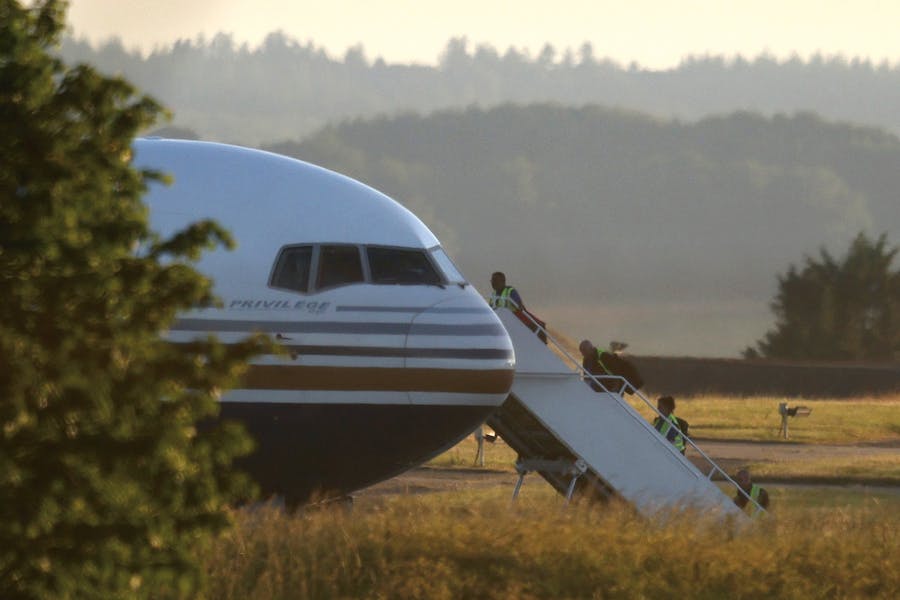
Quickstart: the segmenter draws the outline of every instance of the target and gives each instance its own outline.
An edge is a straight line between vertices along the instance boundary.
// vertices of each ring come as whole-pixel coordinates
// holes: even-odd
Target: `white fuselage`
[[[197,268],[212,279],[222,307],[193,310],[181,316],[166,337],[176,343],[213,333],[225,342],[238,341],[254,330],[269,333],[288,349],[288,356],[262,356],[255,360],[240,387],[222,397],[222,416],[241,419],[257,440],[257,452],[244,464],[266,491],[283,493],[301,502],[314,494],[346,493],[421,463],[460,439],[505,400],[512,382],[515,355],[505,329],[477,292],[459,275],[431,232],[417,217],[388,197],[352,179],[303,162],[256,150],[201,142],[143,139],[135,141],[136,166],[162,171],[174,177],[171,187],[153,183],[147,196],[152,228],[166,236],[197,220],[212,219],[231,232],[238,245],[234,251],[219,249],[204,255]]]

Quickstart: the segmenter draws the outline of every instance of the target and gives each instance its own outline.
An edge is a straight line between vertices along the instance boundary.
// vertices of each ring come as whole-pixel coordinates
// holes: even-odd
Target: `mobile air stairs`
[[[717,472],[738,489],[738,485],[685,435],[685,442],[709,463],[709,472],[705,474],[689,461],[617,392],[595,392],[582,378],[594,378],[582,371],[580,363],[548,334],[546,346],[511,310],[501,308],[496,311],[513,341],[517,363],[513,386],[509,398],[486,422],[520,455],[517,465],[519,479],[512,497],[518,496],[526,473],[537,472],[569,501],[575,494],[595,499],[622,498],[644,512],[650,512],[668,506],[690,506],[703,510],[719,510],[726,514],[742,514],[733,501],[710,480]],[[623,379],[618,379],[656,413],[655,405]],[[578,371],[570,369],[564,360],[574,363]],[[761,507],[748,497],[748,501],[762,511]],[[608,389],[595,379],[604,391]]]

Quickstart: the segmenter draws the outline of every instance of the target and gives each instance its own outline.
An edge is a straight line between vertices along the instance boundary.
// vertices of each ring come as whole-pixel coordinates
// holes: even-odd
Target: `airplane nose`
[[[428,391],[411,392],[412,404],[451,401],[472,403],[483,406],[499,406],[505,400],[511,387],[515,368],[515,355],[511,340],[499,319],[479,296],[468,293],[462,297],[450,299],[434,304],[416,315],[412,321],[406,341],[405,366],[410,369],[420,370],[434,382]]]

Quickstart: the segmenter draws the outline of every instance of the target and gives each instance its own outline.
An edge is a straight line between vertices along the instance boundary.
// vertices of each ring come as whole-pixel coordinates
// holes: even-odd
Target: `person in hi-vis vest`
[[[749,509],[749,514],[753,516],[763,514],[756,505],[750,501],[751,499],[764,509],[768,511],[769,503],[769,496],[766,490],[760,486],[752,482],[749,471],[745,469],[741,469],[735,476],[735,480],[738,484],[745,494],[737,490],[734,500],[735,504],[743,510]]]
[[[526,309],[521,297],[515,288],[506,284],[506,277],[504,272],[493,272],[491,279],[492,294],[487,300],[492,309],[505,308],[513,312],[520,321],[533,332],[545,345],[548,341],[547,323]]]
[[[643,384],[643,380],[634,365],[617,354],[595,346],[590,340],[584,339],[579,345],[579,350],[583,357],[582,365],[586,382],[594,391],[601,392],[608,391],[629,394],[635,389],[640,389]],[[630,385],[625,385],[619,377],[623,377]]]
[[[658,416],[654,421],[654,427],[683,454],[685,454],[686,446],[682,433],[686,433],[686,422],[676,417],[674,413],[675,405],[675,399],[671,396],[662,396],[657,401],[657,407],[659,411],[664,416]]]
[[[502,272],[494,272],[491,277],[491,285],[493,292],[489,299],[489,305],[493,308],[508,308],[514,312],[518,312],[524,309],[524,304],[517,290],[513,287],[506,284],[506,275]]]

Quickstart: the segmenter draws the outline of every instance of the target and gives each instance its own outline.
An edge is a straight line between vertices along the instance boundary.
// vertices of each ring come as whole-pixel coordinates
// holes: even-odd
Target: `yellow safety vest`
[[[745,509],[749,507],[751,516],[756,517],[765,513],[758,507],[758,499],[760,494],[761,488],[758,484],[751,484],[750,498],[753,502],[749,502],[745,505]]]
[[[514,288],[510,286],[506,286],[498,296],[494,291],[489,300],[489,305],[493,308],[508,308],[514,311],[518,311],[520,307],[516,303],[510,296]]]
[[[601,357],[602,353],[606,352],[605,350],[598,347],[599,348],[595,348],[597,356],[597,361],[598,363],[608,375],[616,375],[607,368],[603,362]]]
[[[667,437],[667,435],[672,426],[678,427],[678,422],[673,412],[663,422],[659,429],[660,433],[663,437]],[[683,452],[685,449],[685,442],[681,433],[678,433],[674,439],[673,444],[678,450]]]

